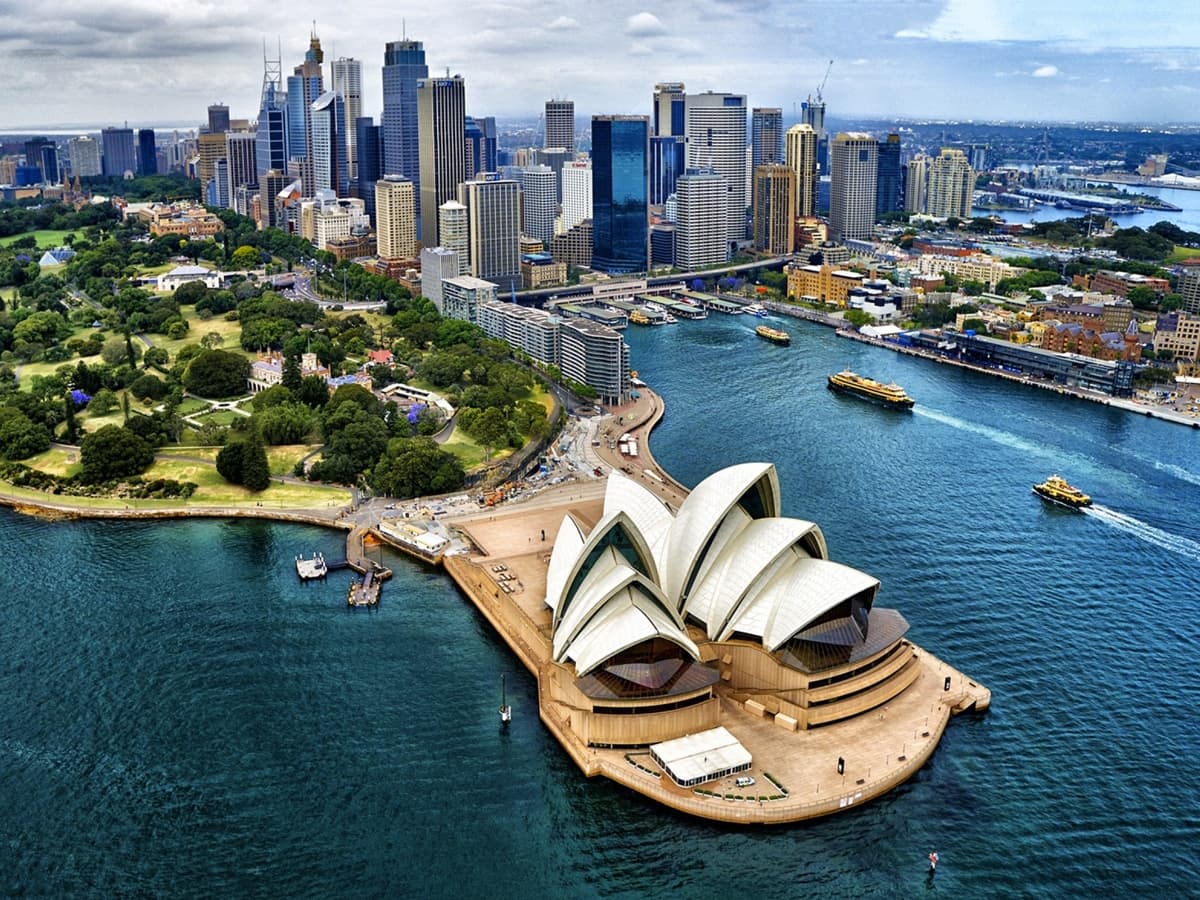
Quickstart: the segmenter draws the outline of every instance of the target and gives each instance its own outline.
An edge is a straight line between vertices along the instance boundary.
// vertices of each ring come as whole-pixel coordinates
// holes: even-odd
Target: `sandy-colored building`
[[[846,306],[851,290],[861,286],[865,277],[859,273],[835,268],[829,265],[789,266],[786,271],[788,280],[787,296],[794,299],[808,298],[842,307]]]

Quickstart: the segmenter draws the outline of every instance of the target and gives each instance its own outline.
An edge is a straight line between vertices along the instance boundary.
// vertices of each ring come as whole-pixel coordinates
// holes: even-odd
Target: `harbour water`
[[[539,723],[533,681],[445,577],[406,559],[382,557],[395,571],[377,611],[345,609],[344,580],[299,584],[292,565],[296,553],[338,555],[340,533],[252,522],[48,523],[0,512],[0,598],[6,630],[0,662],[0,892],[31,895],[150,895],[500,897],[920,897],[1196,895],[1200,802],[1196,586],[1200,581],[1200,432],[847,341],[820,327],[789,320],[790,348],[757,340],[752,318],[712,315],[708,320],[627,332],[639,375],[664,395],[668,414],[652,439],[656,458],[686,485],[727,464],[765,458],[779,467],[786,514],[819,522],[834,558],[881,578],[880,604],[902,610],[915,641],[992,688],[991,712],[953,720],[937,753],[916,778],[881,800],[828,819],[777,829],[740,831],[680,817],[605,781],[584,781]],[[826,390],[825,376],[845,367],[902,385],[918,400],[914,413],[893,412]],[[1056,471],[1095,497],[1091,515],[1049,507],[1029,487]],[[495,718],[503,673],[515,719],[504,733]],[[940,853],[937,877],[928,878],[925,856]]]
[[[1146,209],[1142,212],[1113,217],[1116,225],[1121,228],[1139,227],[1146,229],[1161,221],[1168,221],[1187,231],[1200,232],[1200,191],[1127,184],[1111,185],[1132,195],[1143,194],[1156,197],[1174,206],[1179,207],[1179,211]],[[1086,212],[1079,210],[1060,209],[1050,205],[1040,205],[1028,210],[999,210],[995,213],[1010,223],[1042,222],[1084,216]],[[990,211],[977,209],[972,211],[972,215],[986,215]]]

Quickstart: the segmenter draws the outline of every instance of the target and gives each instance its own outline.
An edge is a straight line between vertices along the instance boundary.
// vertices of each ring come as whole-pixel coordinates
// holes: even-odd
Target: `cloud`
[[[1057,67],[1053,65],[1042,65],[1035,69],[1030,75],[1035,78],[1051,78],[1059,75],[1059,71]]]
[[[650,37],[665,34],[667,29],[664,25],[654,14],[643,11],[628,18],[626,25],[626,34],[637,37]]]
[[[580,26],[579,22],[573,18],[566,16],[560,16],[544,27],[547,31],[565,31],[578,29]]]

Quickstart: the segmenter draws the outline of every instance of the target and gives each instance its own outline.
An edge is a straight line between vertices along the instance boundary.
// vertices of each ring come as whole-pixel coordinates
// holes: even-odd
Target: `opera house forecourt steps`
[[[569,495],[466,517],[453,523],[478,551],[442,560],[449,573],[537,679],[540,718],[587,776],[602,775],[675,809],[708,819],[747,824],[783,823],[828,815],[875,798],[911,777],[933,753],[952,714],[987,708],[991,692],[907,639],[908,623],[898,610],[875,605],[879,581],[831,558],[818,524],[782,516],[779,477],[770,463],[745,463],[717,471],[698,484],[675,509],[648,487],[615,471],[600,485],[571,485]]]

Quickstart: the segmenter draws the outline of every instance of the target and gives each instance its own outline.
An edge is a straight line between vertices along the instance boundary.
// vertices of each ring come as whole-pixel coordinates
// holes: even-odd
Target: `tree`
[[[97,483],[137,475],[146,470],[153,462],[153,449],[149,443],[128,429],[113,425],[106,425],[94,433],[86,435],[81,442],[80,448],[81,466],[80,479],[85,483]]]
[[[252,491],[262,491],[270,485],[270,476],[268,459],[262,443],[252,434],[243,444],[242,457],[242,484]]]
[[[1126,294],[1126,298],[1135,308],[1145,310],[1157,309],[1158,303],[1158,295],[1153,289],[1145,286],[1136,286],[1130,288]]]
[[[867,313],[858,309],[847,309],[844,315],[845,320],[856,328],[860,328],[871,323],[874,319]]]
[[[303,377],[300,354],[294,351],[285,350],[282,371],[281,385],[293,392],[299,391]]]
[[[13,407],[0,407],[0,457],[10,460],[25,459],[48,450],[50,443],[50,430],[44,425],[33,421],[27,416]]]
[[[255,414],[254,421],[264,442],[270,445],[294,444],[303,442],[314,428],[315,418],[313,411],[302,403],[286,402],[265,408]]]
[[[441,449],[429,438],[398,438],[389,441],[385,453],[373,469],[368,481],[375,490],[388,496],[403,498],[432,494],[446,493],[460,488],[465,480],[463,468],[457,458]]]
[[[152,367],[159,368],[165,368],[169,362],[169,352],[164,348],[156,346],[147,349],[143,356],[143,367],[148,368]]]
[[[184,375],[183,382],[188,391],[202,397],[211,398],[233,397],[245,393],[249,368],[249,361],[239,354],[215,349],[203,351],[194,357],[188,365]]]
[[[88,405],[88,412],[95,416],[104,416],[116,409],[119,405],[115,393],[111,390],[107,388],[102,388],[96,391]]]
[[[164,399],[169,391],[168,385],[154,374],[145,374],[135,380],[129,385],[128,390],[136,399],[143,400],[149,398],[156,401]]]
[[[473,424],[471,435],[484,446],[485,458],[490,458],[493,449],[503,444],[507,444],[508,436],[508,423],[502,411],[495,407],[489,407],[483,411]]]
[[[219,474],[230,483],[241,484],[243,477],[243,455],[245,444],[241,441],[227,443],[219,452],[216,459],[216,468]]]
[[[101,351],[101,357],[105,363],[114,367],[125,363],[134,364],[137,360],[137,348],[123,338],[114,336],[105,341]],[[130,350],[134,355],[130,357]]]
[[[240,246],[233,253],[230,258],[231,268],[244,270],[254,268],[260,264],[261,260],[261,253],[257,248],[250,246]]]
[[[202,337],[200,343],[201,347],[205,349],[217,349],[222,345],[224,338],[219,332],[209,332]]]

